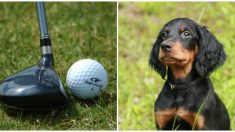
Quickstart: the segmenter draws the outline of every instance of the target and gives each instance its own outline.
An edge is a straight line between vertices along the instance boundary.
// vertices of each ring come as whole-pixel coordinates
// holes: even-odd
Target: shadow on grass
[[[102,105],[100,106],[104,107],[109,104],[112,103],[113,100],[116,100],[116,94],[104,92],[105,93],[101,93],[103,94],[99,97],[88,99],[83,99],[75,98],[74,100],[78,101],[83,106],[87,106],[91,107],[97,104]]]
[[[105,107],[112,103],[113,100],[116,100],[116,95],[112,93],[109,93],[105,92],[99,97],[91,99],[85,100],[79,99],[74,97],[70,94],[69,96],[70,104],[66,107],[61,108],[57,109],[41,110],[35,111],[37,110],[31,111],[19,110],[8,108],[7,106],[1,105],[2,110],[8,117],[12,118],[16,121],[18,121],[24,123],[33,125],[35,129],[43,129],[58,130],[62,129],[64,130],[73,129],[77,127],[76,125],[84,118],[86,118],[86,111],[95,112],[97,111],[92,110],[97,108],[103,110],[101,111],[105,111]],[[24,129],[27,129],[28,125],[27,127]]]

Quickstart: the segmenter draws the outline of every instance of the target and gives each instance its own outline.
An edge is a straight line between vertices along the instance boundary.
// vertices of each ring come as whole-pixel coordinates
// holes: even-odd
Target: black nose
[[[169,52],[171,50],[172,46],[173,45],[169,44],[164,43],[161,45],[161,49],[165,52]]]

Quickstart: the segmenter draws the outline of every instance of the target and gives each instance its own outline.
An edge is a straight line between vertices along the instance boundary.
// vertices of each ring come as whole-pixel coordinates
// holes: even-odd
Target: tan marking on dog
[[[176,108],[172,108],[172,109],[161,111],[156,111],[155,114],[155,118],[156,122],[160,128],[166,127],[165,126],[167,123],[168,122],[173,118],[174,118],[176,112]]]
[[[185,31],[186,29],[184,25],[181,25],[180,27],[180,31],[181,33]]]
[[[197,117],[197,113],[192,112],[185,110],[181,108],[180,107],[177,111],[177,115],[187,122],[188,123],[189,123],[191,127],[193,127],[194,124],[194,128],[192,129],[194,129],[198,130],[203,128],[204,126],[204,124],[205,120],[203,116],[199,115]]]
[[[205,120],[203,116],[202,115],[198,115],[197,117],[197,113],[191,112],[186,110],[182,108],[171,108],[173,109],[165,110],[159,110],[155,112],[155,118],[156,122],[160,128],[164,128],[169,121],[173,119],[176,115],[180,117],[181,119],[185,121],[192,127],[195,127],[191,129],[197,130],[202,129],[204,126]]]
[[[168,31],[170,29],[166,26],[164,29],[164,31]]]

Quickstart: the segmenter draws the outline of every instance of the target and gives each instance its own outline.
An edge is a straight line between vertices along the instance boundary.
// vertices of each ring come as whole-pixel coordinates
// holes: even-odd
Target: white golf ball
[[[101,95],[102,91],[103,91],[106,89],[108,82],[108,76],[106,71],[102,65],[98,62],[94,60],[88,59],[84,59],[76,62],[70,67],[67,73],[66,81],[68,86],[73,94],[74,95],[79,98],[86,99],[93,98]]]

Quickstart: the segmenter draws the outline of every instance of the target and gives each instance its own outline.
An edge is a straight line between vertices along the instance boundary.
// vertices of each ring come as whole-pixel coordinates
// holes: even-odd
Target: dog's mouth
[[[179,55],[177,56],[178,55],[166,54],[164,55],[163,55],[161,59],[163,60],[170,61],[185,61],[188,59],[181,57],[183,56],[179,57]]]
[[[163,56],[160,58],[161,62],[165,64],[165,65],[169,65],[174,64],[182,65],[187,63],[187,59],[174,56],[166,55],[164,56]]]

